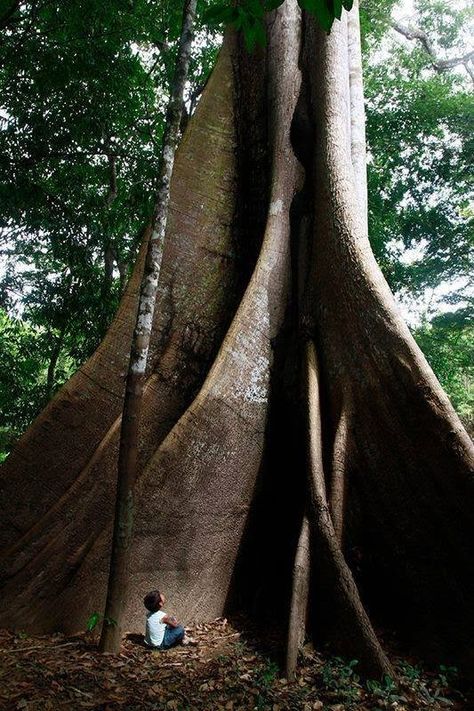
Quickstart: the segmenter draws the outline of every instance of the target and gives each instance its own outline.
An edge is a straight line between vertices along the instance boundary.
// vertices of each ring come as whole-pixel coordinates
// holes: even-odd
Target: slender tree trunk
[[[46,385],[46,395],[48,401],[51,397],[53,392],[55,379],[56,368],[64,340],[67,328],[66,320],[65,319],[56,338],[51,351],[48,365]]]
[[[168,213],[170,194],[170,184],[181,116],[183,96],[188,70],[197,0],[185,0],[182,27],[170,100],[167,112],[156,203],[138,303],[137,320],[133,337],[125,395],[119,453],[117,495],[108,588],[100,646],[102,652],[119,652],[123,629],[123,610],[127,596],[130,554],[134,522],[134,490],[137,471],[139,422],[147,362]]]

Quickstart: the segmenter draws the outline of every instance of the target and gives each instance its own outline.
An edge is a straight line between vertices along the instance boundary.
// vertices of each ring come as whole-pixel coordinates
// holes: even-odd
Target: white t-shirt
[[[166,623],[162,621],[166,614],[163,610],[159,610],[155,612],[146,612],[146,620],[145,643],[151,646],[160,646],[163,641],[166,627]]]

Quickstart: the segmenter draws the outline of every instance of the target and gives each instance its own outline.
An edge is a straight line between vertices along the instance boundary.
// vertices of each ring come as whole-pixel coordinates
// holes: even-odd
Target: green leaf
[[[244,13],[242,13],[239,23],[235,23],[234,25],[238,30],[241,26],[244,35],[244,39],[247,51],[252,53],[257,45],[261,46],[265,46],[266,42],[266,37],[265,26],[263,20]]]
[[[251,53],[254,51],[257,41],[257,35],[255,26],[247,23],[243,27],[244,37],[246,48],[249,53]]]
[[[342,4],[344,8],[348,11],[349,11],[352,9],[354,0],[342,0]]]
[[[265,0],[264,5],[264,6],[265,11],[271,11],[276,9],[280,6],[282,5],[284,0]]]
[[[240,6],[236,8],[236,18],[232,21],[232,25],[236,30],[240,30],[248,24],[247,16],[244,10]]]
[[[265,26],[263,22],[259,22],[258,24],[257,22],[256,32],[256,36],[257,44],[262,47],[264,47],[265,46],[267,41],[266,32]]]
[[[228,5],[214,6],[207,8],[203,14],[203,20],[206,25],[210,26],[214,26],[222,24],[230,24],[236,21],[238,8],[232,7]]]
[[[337,19],[341,19],[343,5],[342,0],[330,0],[330,1],[329,5],[331,14]]]
[[[232,22],[232,26],[243,31],[247,51],[252,52],[256,45],[264,46],[266,43],[266,37],[265,28],[263,20],[265,12],[260,0],[246,0],[244,4],[239,5],[237,9],[237,16],[236,20]]]
[[[93,612],[89,618],[87,622],[87,631],[90,632],[96,627],[101,618],[101,614],[97,612]]]
[[[301,8],[307,11],[315,17],[321,28],[327,32],[329,32],[332,26],[335,16],[330,10],[326,1],[327,0],[297,0]]]
[[[245,0],[243,7],[246,14],[255,18],[262,18],[264,15],[264,8],[260,0]]]

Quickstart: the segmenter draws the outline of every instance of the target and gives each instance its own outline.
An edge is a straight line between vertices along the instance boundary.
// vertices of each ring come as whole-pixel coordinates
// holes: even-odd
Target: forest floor
[[[277,647],[272,639],[256,642],[250,628],[231,624],[225,619],[219,619],[210,624],[196,626],[191,632],[197,641],[197,646],[180,647],[164,652],[146,649],[141,635],[129,635],[123,644],[120,655],[102,655],[97,652],[97,639],[93,632],[71,638],[60,635],[32,637],[0,630],[0,709],[7,711],[55,711],[60,709],[102,711],[183,711],[196,709],[210,711],[379,711],[387,709],[399,711],[450,709],[474,709],[474,696],[456,682],[456,668],[440,666],[437,671],[424,671],[414,659],[391,657],[399,675],[398,686],[388,678],[382,683],[361,680],[357,673],[357,663],[316,653],[310,644],[305,646],[300,658],[296,681],[289,683],[281,677],[275,655]]]

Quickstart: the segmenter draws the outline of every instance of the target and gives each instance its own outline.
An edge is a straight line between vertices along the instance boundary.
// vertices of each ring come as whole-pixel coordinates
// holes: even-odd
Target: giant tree
[[[138,495],[127,618],[130,625],[141,624],[141,593],[159,580],[184,618],[210,618],[236,608],[291,621],[291,640],[298,639],[301,626],[357,657],[368,672],[391,671],[374,629],[382,625],[410,635],[422,650],[467,663],[474,630],[472,552],[473,534],[472,445],[452,407],[403,322],[370,249],[367,234],[360,52],[356,13],[344,14],[327,35],[291,0],[267,16],[267,45],[248,54],[238,34],[228,31],[215,68],[181,143],[172,180],[171,210],[163,257],[140,436]],[[100,347],[41,414],[5,463],[1,481],[5,512],[2,521],[2,623],[38,631],[78,629],[88,612],[103,605],[110,545],[117,449],[127,359],[143,261],[143,249],[115,319]]]

